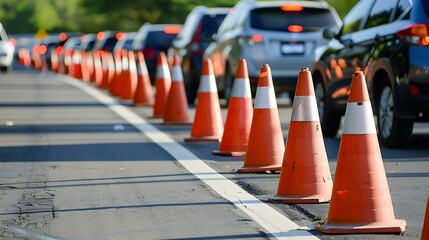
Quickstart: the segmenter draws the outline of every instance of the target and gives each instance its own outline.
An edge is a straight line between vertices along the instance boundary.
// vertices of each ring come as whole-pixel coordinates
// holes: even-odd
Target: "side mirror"
[[[338,38],[339,36],[339,29],[336,27],[330,25],[328,26],[323,27],[322,32],[323,38],[330,40],[334,38]]]

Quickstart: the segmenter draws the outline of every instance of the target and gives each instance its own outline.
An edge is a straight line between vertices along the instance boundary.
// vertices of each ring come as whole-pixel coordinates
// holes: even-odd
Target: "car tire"
[[[337,133],[340,126],[342,114],[340,111],[333,109],[332,103],[330,101],[326,93],[327,93],[326,89],[320,76],[315,75],[314,79],[314,83],[315,95],[317,103],[318,111],[323,135],[327,137],[335,137]]]
[[[0,66],[0,71],[4,73],[12,72],[11,71],[12,67],[10,66],[2,66],[1,68]]]
[[[389,148],[402,148],[406,146],[409,142],[411,138],[414,122],[412,119],[406,119],[398,117],[394,111],[394,98],[392,88],[387,79],[384,79],[379,89],[374,96],[376,96],[376,113],[377,119],[378,133],[379,139],[382,145]]]

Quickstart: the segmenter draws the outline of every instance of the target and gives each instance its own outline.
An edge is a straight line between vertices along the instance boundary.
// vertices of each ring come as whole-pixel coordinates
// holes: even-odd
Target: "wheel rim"
[[[323,119],[323,117],[325,109],[324,102],[325,96],[323,87],[322,83],[318,82],[315,87],[315,95],[317,103],[319,116],[320,119]]]
[[[386,86],[381,92],[378,118],[380,134],[386,139],[390,136],[392,130],[394,113],[393,110],[393,96],[390,87]]]

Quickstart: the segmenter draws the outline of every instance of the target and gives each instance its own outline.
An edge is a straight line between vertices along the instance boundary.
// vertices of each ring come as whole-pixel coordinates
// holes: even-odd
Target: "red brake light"
[[[303,10],[303,7],[300,5],[283,5],[282,7],[281,5],[281,9],[282,11],[293,12],[298,12]]]
[[[39,47],[41,46],[38,45],[36,45],[34,46],[32,51],[36,53],[40,52],[39,51]]]
[[[414,24],[398,32],[398,35],[407,42],[415,45],[424,46],[429,46],[429,24]]]
[[[120,32],[116,34],[116,39],[119,40],[120,40],[124,39],[126,34],[124,32]]]
[[[196,30],[191,41],[190,49],[191,53],[191,55],[199,55],[200,53],[200,36],[202,29],[202,23],[201,21],[198,25]]]
[[[167,34],[178,34],[180,31],[181,30],[179,26],[168,26],[164,27],[164,32]]]
[[[99,32],[99,34],[98,32],[96,36],[97,40],[103,40],[105,36],[105,33],[103,32]]]
[[[303,27],[299,25],[292,25],[288,26],[288,31],[293,32],[301,32],[303,31]]]
[[[40,45],[38,49],[39,53],[40,54],[46,54],[47,53],[47,49],[46,45],[41,45],[41,47]]]
[[[59,40],[62,41],[62,42],[67,40],[67,34],[65,33],[61,33],[59,36]]]
[[[16,39],[14,38],[10,38],[10,42],[15,46],[16,46]]]
[[[414,96],[420,95],[420,91],[418,87],[412,84],[410,86],[410,93],[413,97]]]
[[[263,36],[260,34],[255,34],[252,36],[252,40],[255,42],[261,42],[263,40]]]

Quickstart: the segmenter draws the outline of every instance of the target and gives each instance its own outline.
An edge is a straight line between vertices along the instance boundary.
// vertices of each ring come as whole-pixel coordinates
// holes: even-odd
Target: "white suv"
[[[15,47],[10,40],[2,24],[0,22],[0,69],[2,72],[6,72],[11,71],[12,67],[12,63],[15,49]]]
[[[242,0],[230,10],[218,30],[214,42],[205,50],[205,56],[212,58],[218,88],[225,98],[229,98],[236,69],[241,58],[247,60],[249,76],[253,92],[256,89],[260,68],[264,63],[270,65],[276,90],[280,92],[286,91],[291,93],[293,98],[297,77],[301,68],[311,66],[314,59],[314,52],[317,47],[328,42],[322,38],[323,29],[330,28],[339,28],[341,21],[335,10],[324,1],[266,1]]]

